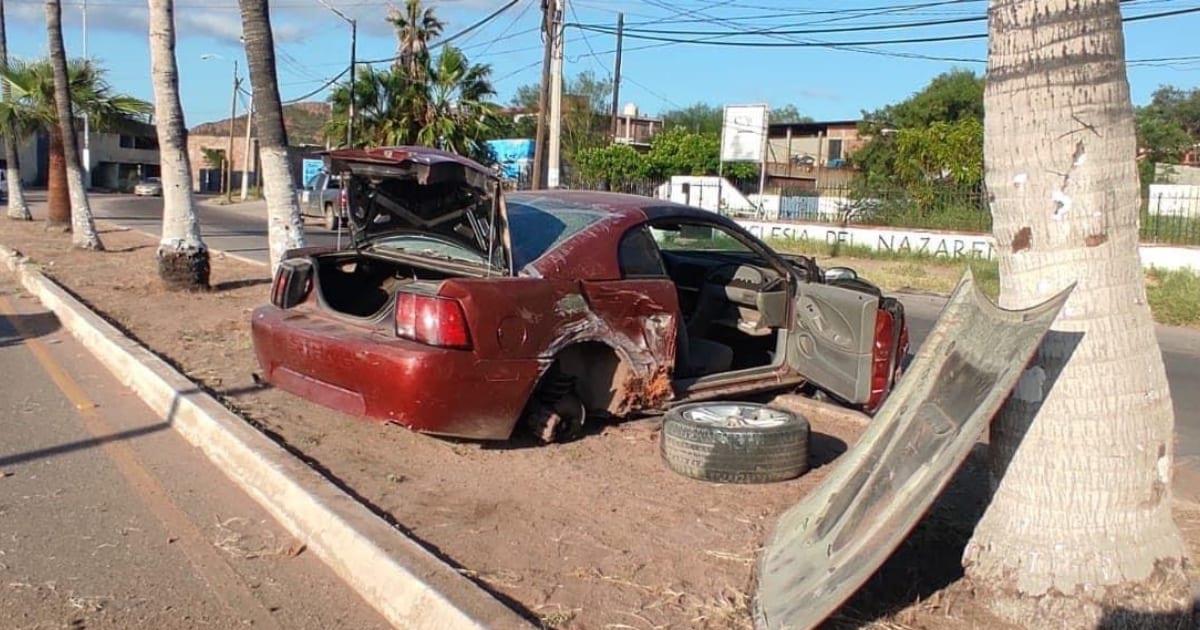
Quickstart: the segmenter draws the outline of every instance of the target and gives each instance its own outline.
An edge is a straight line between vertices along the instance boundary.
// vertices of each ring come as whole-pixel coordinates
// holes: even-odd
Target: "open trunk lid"
[[[490,274],[511,275],[511,247],[499,178],[491,170],[465,157],[426,147],[387,147],[383,148],[337,150],[326,154],[328,172],[341,176],[344,183],[342,205],[349,224],[354,248],[397,257],[439,260],[450,265],[476,268]]]

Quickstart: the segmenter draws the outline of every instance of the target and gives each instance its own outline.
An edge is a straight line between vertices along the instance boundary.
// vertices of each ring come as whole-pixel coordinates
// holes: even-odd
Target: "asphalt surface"
[[[9,276],[0,276],[0,372],[5,378],[0,397],[0,628],[165,628],[383,628],[387,625],[312,553],[307,551],[205,458],[114,379],[31,297],[18,291]]]
[[[1158,326],[1158,334],[1171,387],[1177,419],[1177,461],[1195,470],[1200,470],[1200,395],[1200,332],[1188,329]],[[264,262],[267,258],[265,204],[260,201],[221,206],[210,198],[201,201],[199,210],[203,234],[209,247]],[[92,195],[95,216],[155,235],[161,232],[161,198],[138,198],[127,195]],[[944,299],[936,296],[901,294],[901,298],[909,314],[911,334],[914,349],[921,343],[935,322]],[[310,218],[308,222],[307,240],[310,245],[335,245],[339,235],[320,227],[320,219]],[[34,214],[45,204],[35,204]],[[41,200],[36,191],[32,199]]]

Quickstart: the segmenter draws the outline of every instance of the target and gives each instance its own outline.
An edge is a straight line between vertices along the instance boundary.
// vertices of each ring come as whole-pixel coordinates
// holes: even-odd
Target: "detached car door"
[[[786,356],[789,365],[813,383],[849,403],[865,404],[870,396],[872,363],[875,323],[879,306],[879,298],[871,294],[830,284],[799,282],[788,337]]]

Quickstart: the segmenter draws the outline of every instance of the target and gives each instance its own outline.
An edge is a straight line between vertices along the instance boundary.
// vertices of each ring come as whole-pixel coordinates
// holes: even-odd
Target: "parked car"
[[[133,192],[134,196],[161,196],[163,192],[161,179],[157,177],[151,177],[140,180],[134,187]]]
[[[845,403],[872,411],[888,395],[908,346],[903,306],[845,268],[827,276],[811,257],[780,255],[731,220],[711,212],[652,198],[604,192],[542,191],[504,194],[493,172],[463,157],[421,147],[332,151],[328,166],[344,180],[353,249],[308,248],[290,252],[277,270],[269,304],[252,313],[252,339],[264,378],[279,388],[342,411],[395,422],[422,432],[480,439],[506,439],[521,421],[545,441],[574,436],[587,424],[609,417],[659,411],[677,402],[731,397],[810,384]]]
[[[302,212],[304,216],[317,217],[323,219],[325,227],[330,230],[336,230],[342,227],[344,210],[343,206],[341,178],[326,172],[322,172],[311,180],[301,192],[300,197]]]

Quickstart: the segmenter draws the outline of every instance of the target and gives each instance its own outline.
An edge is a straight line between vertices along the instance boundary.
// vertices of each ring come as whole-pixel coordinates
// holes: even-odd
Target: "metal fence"
[[[810,189],[784,189],[780,191],[778,217],[782,219],[833,223],[965,231],[991,231],[991,218],[985,195],[981,188],[968,188],[941,186],[931,186],[918,190],[882,187],[848,186],[835,186]]]
[[[1144,193],[1140,224],[1141,240],[1145,242],[1181,245],[1200,245],[1200,186],[1192,185],[1169,185],[1151,184]]]
[[[667,199],[729,215],[775,220],[986,233],[991,231],[992,224],[986,191],[981,187],[931,186],[916,189],[855,185],[767,190],[761,200],[751,193],[758,183],[734,182],[732,188],[739,193],[714,185],[650,180],[631,180],[614,183],[588,181],[567,175],[561,187],[578,190],[605,190]],[[1200,246],[1200,186],[1176,185],[1150,185],[1142,194],[1140,225],[1141,241],[1149,243]],[[530,182],[522,180],[509,184],[516,190],[528,190]],[[740,205],[730,205],[731,196],[743,199]]]

